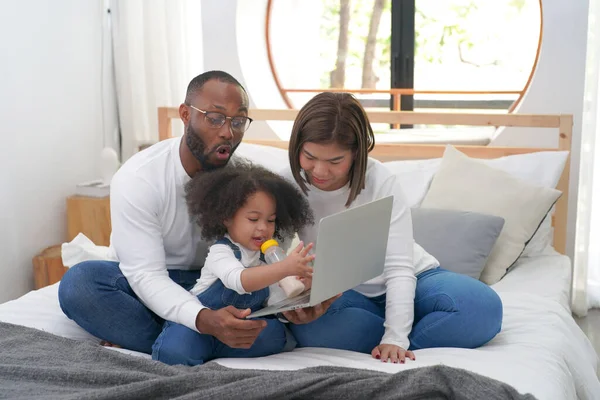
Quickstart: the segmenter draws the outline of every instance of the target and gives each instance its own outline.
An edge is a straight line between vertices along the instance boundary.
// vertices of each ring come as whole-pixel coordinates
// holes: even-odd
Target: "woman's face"
[[[325,144],[321,144],[306,142],[301,149],[299,158],[300,166],[305,172],[309,183],[319,189],[325,191],[331,191],[339,189],[348,183],[350,170],[353,164],[354,158],[351,150],[342,148],[337,143]]]

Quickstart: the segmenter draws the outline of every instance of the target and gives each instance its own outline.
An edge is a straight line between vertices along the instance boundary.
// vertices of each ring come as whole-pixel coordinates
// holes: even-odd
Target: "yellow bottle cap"
[[[272,239],[265,241],[261,246],[261,252],[264,253],[269,248],[273,246],[278,246],[279,244],[276,239]]]

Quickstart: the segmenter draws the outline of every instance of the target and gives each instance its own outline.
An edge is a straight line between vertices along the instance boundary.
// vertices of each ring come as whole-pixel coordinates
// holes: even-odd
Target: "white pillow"
[[[242,142],[235,151],[235,155],[245,158],[254,163],[259,164],[272,171],[278,173],[288,165],[289,165],[288,151],[286,150],[270,146],[267,146]]]
[[[568,151],[546,151],[507,156],[494,159],[481,160],[488,165],[505,171],[516,177],[527,181],[532,184],[546,187],[555,188],[561,176],[568,155]]]
[[[481,160],[470,158],[451,146],[447,146],[442,162],[431,183],[429,190],[421,203],[422,207],[476,212],[505,218],[505,225],[489,257],[480,279],[487,284],[493,284],[499,281],[524,250],[526,244],[532,237],[551,208],[562,193],[555,189],[532,184],[526,180],[517,178],[507,172],[490,166]]]
[[[550,188],[555,188],[563,171],[568,155],[568,151],[548,151],[506,156],[494,159],[480,159],[483,163],[505,171],[518,178],[523,179],[533,184]],[[441,163],[442,158],[435,159],[394,161],[384,163],[392,172],[396,174],[401,185],[410,207],[419,207],[427,192],[430,184]],[[542,253],[552,245],[553,231],[551,224],[551,213],[549,213],[532,239],[527,245],[523,255],[528,256]]]
[[[556,188],[564,169],[569,152],[567,151],[547,151],[502,157],[497,159],[485,160],[489,165],[503,170],[510,173],[514,176],[525,180],[533,184],[551,188]],[[526,246],[522,255],[524,257],[542,254],[552,247],[554,232],[552,225],[552,216],[554,209],[546,215],[546,216],[533,237]]]
[[[421,203],[426,194],[432,179],[434,175],[438,170],[441,163],[441,158],[436,159],[414,160],[392,161],[386,162],[383,164],[396,175],[404,194],[410,208],[418,207]]]

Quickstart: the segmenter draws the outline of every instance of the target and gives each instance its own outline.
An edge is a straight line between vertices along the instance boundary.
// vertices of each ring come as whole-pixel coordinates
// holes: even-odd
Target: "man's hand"
[[[324,314],[335,300],[336,300],[342,295],[338,293],[338,295],[312,307],[304,308],[283,312],[283,314],[288,321],[295,324],[303,324],[311,322],[315,320]]]
[[[236,348],[249,349],[253,344],[260,333],[266,326],[266,321],[262,320],[245,320],[244,318],[250,314],[251,309],[240,310],[232,306],[228,306],[217,310],[213,310],[206,308],[202,309],[198,314],[196,318],[196,327],[201,333],[212,335],[229,347]]]

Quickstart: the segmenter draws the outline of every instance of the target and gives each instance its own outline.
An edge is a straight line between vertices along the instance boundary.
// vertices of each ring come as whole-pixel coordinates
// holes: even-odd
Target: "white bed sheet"
[[[254,359],[221,359],[217,362],[230,368],[291,370],[320,365],[340,366],[384,371],[391,373],[418,367],[441,364],[466,369],[508,383],[523,393],[531,393],[541,400],[574,399],[600,399],[600,384],[596,376],[597,356],[591,344],[572,318],[568,306],[568,298],[571,270],[568,258],[555,254],[521,259],[504,279],[493,286],[502,298],[504,309],[503,331],[488,344],[475,350],[445,348],[421,350],[416,352],[417,361],[402,365],[385,363],[372,359],[369,355],[329,349],[297,349],[292,352]],[[20,298],[0,305],[0,321],[32,327],[74,339],[98,342],[96,338],[86,332],[65,316],[60,309],[57,299],[57,284],[36,291],[32,291]],[[148,356],[125,350],[119,350],[126,353]]]
[[[562,255],[549,247],[543,254],[532,257],[521,257],[510,270],[510,272],[500,281],[493,286],[496,291],[504,293],[528,293],[537,295],[547,299],[556,301],[563,306],[566,310],[570,311],[570,293],[572,272],[570,259],[566,256]]]

